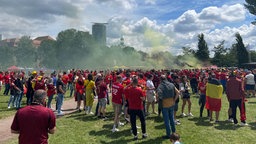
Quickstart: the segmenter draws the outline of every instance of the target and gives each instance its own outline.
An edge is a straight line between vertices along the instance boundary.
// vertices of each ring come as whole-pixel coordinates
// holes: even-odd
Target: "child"
[[[172,135],[171,133],[170,140],[173,144],[182,144],[180,142],[180,138],[179,134],[176,133],[173,133]]]

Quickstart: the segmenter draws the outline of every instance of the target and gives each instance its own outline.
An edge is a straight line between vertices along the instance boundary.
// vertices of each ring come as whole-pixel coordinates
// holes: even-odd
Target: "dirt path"
[[[4,119],[1,119],[0,122],[0,143],[3,143],[11,139],[12,138],[18,137],[18,135],[16,134],[12,134],[10,129],[14,116],[11,116]],[[62,108],[65,113],[65,114],[69,114],[76,111],[75,109],[76,107],[76,103],[73,98],[72,99],[66,100],[65,100]],[[55,105],[53,105],[53,108],[55,108]]]

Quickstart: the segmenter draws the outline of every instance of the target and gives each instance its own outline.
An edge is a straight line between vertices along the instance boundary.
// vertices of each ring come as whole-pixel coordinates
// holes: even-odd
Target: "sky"
[[[93,22],[107,23],[107,41],[108,45],[116,45],[120,43],[120,38],[123,37],[125,45],[131,46],[138,50],[147,52],[160,51],[168,51],[176,55],[182,53],[182,47],[189,47],[193,49],[197,49],[198,35],[203,33],[210,51],[222,41],[225,40],[225,47],[230,47],[235,42],[235,33],[239,32],[243,39],[245,46],[252,50],[256,50],[256,27],[250,23],[256,18],[246,10],[243,5],[246,1],[242,0],[152,0],[44,0],[40,1],[32,0],[0,0],[0,34],[2,34],[4,39],[25,36],[35,37],[48,35],[56,39],[59,32],[72,28],[79,30],[91,32]]]

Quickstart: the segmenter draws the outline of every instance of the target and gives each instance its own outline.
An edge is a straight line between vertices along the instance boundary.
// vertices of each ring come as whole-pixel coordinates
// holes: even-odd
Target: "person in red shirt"
[[[143,109],[144,111],[143,101],[145,101],[145,95],[143,95],[143,91],[142,90],[139,86],[138,88],[138,79],[137,77],[133,77],[131,85],[131,87],[128,87],[125,91],[125,98],[128,100],[129,106],[130,120],[132,128],[132,132],[134,136],[134,140],[137,140],[138,138],[137,133],[136,120],[136,116],[138,116],[140,120],[141,124],[142,132],[142,138],[146,138],[147,136],[146,132],[146,128],[145,115]]]
[[[126,72],[126,74],[125,78],[123,78],[122,84],[124,88],[130,87],[131,81],[130,72]],[[127,122],[130,122],[129,113],[128,111],[129,103],[128,101],[125,101],[124,109],[124,113],[125,119]]]
[[[9,95],[8,94],[10,90],[10,75],[8,71],[6,71],[4,77],[3,77],[5,85],[5,89],[3,94],[5,95]]]
[[[0,71],[0,92],[2,88],[3,78],[3,73],[4,72]]]
[[[47,84],[46,83],[47,87],[47,94],[48,98],[47,107],[50,108],[51,108],[51,103],[54,96],[55,93],[56,95],[56,89],[54,85],[53,86],[53,82],[51,78],[48,78],[46,82]]]
[[[54,133],[56,129],[56,118],[52,110],[48,109],[49,108],[44,107],[46,100],[47,93],[43,90],[36,90],[34,94],[34,100],[31,105],[30,105],[18,110],[16,113],[11,126],[11,132],[14,133],[19,134],[19,144],[47,144],[48,142],[48,133],[53,134],[55,134]]]
[[[120,122],[120,117],[121,111],[123,100],[123,94],[124,88],[122,84],[121,85],[122,79],[123,78],[119,75],[118,74],[116,82],[113,83],[112,88],[112,104],[115,116],[114,121],[114,123],[112,131],[113,132],[120,131],[116,128],[121,125],[123,124],[121,123]]]
[[[98,96],[98,102],[99,106],[97,116],[100,118],[104,118],[105,120],[106,116],[106,112],[107,98],[107,94],[108,90],[107,85],[104,81],[102,77],[100,77],[98,78],[99,84],[96,89]],[[102,117],[101,115],[102,112]]]
[[[207,79],[209,78],[203,77],[202,78],[200,82],[199,81],[198,87],[200,95],[199,99],[200,111],[200,117],[202,117],[203,111],[205,106],[206,100],[206,87]],[[209,110],[207,110],[207,116],[209,116]]]
[[[85,96],[84,92],[85,94],[84,82],[84,78],[82,74],[80,74],[79,73],[78,78],[76,81],[75,87],[76,91],[76,95],[77,107],[78,111],[81,112],[80,105],[81,107],[81,101],[83,101],[83,108],[85,108]]]
[[[66,90],[67,89],[67,85],[69,80],[69,78],[66,72],[63,72],[62,80],[64,84],[64,85],[63,89]]]

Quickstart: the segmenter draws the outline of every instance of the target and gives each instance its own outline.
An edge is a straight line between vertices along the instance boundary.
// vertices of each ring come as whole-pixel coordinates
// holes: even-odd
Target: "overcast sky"
[[[108,45],[113,45],[119,43],[119,40],[123,35],[126,45],[132,46],[139,50],[150,52],[156,50],[164,51],[167,50],[174,54],[181,53],[181,47],[186,46],[196,49],[198,40],[197,39],[198,34],[203,33],[210,49],[217,45],[224,39],[226,47],[230,47],[232,43],[235,43],[235,33],[240,32],[246,46],[249,44],[249,48],[256,50],[256,27],[249,23],[255,19],[243,6],[244,0],[153,0],[40,0],[0,0],[0,33],[5,38],[12,38],[27,35],[33,37],[49,35],[55,39],[59,32],[71,28],[86,31],[91,31],[92,22],[107,22],[107,37]]]

